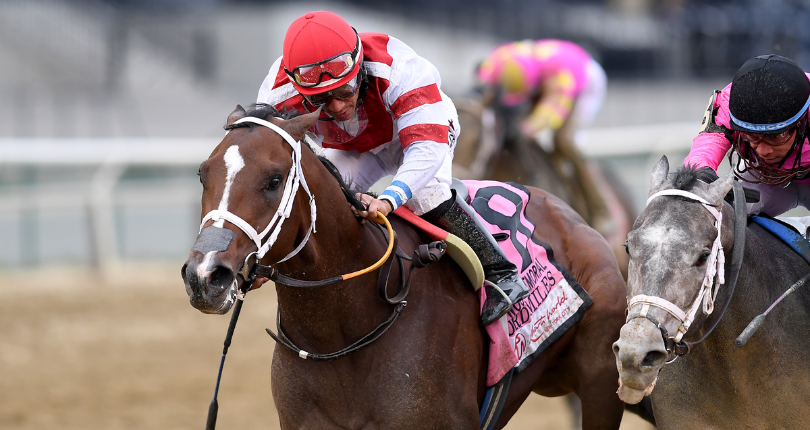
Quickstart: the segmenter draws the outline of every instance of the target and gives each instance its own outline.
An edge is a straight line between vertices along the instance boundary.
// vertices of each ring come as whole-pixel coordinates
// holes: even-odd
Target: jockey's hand
[[[522,121],[520,125],[521,131],[525,136],[533,137],[533,136],[547,127],[547,120],[540,118],[540,119],[535,116],[529,116]]]
[[[358,211],[352,206],[352,210],[356,216],[363,218],[363,223],[367,219],[377,219],[377,212],[379,212],[386,216],[392,211],[392,207],[388,201],[377,199],[370,195],[367,194],[357,195],[363,206],[367,208],[365,211]]]

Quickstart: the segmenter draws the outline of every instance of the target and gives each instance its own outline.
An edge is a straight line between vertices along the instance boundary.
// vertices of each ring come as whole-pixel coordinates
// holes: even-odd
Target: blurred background
[[[0,279],[6,291],[22,293],[0,305],[0,361],[14,370],[0,385],[0,428],[192,428],[202,423],[212,389],[227,319],[201,315],[188,306],[178,272],[197,234],[200,217],[198,167],[224,135],[222,127],[236,104],[251,104],[272,62],[279,56],[287,25],[308,10],[327,9],[339,13],[358,30],[392,33],[437,66],[442,76],[444,91],[452,97],[466,97],[473,86],[473,68],[497,43],[526,38],[562,38],[582,44],[604,67],[609,77],[607,97],[582,149],[587,156],[610,163],[631,191],[638,210],[646,198],[650,168],[664,154],[677,167],[688,151],[712,90],[723,88],[746,58],[771,52],[785,55],[810,71],[810,0],[408,0],[360,0],[339,2],[226,0],[0,0],[0,250]],[[253,355],[240,368],[262,377],[226,373],[226,384],[267,384],[270,340],[258,335]],[[261,420],[236,422],[244,428],[266,427],[274,415],[267,388],[259,395],[242,385],[236,392],[264,400]],[[180,402],[180,396],[194,406],[166,422],[163,414],[131,405]],[[266,306],[253,316],[259,324],[271,325],[274,291],[265,288]],[[89,362],[86,353],[111,354],[110,345],[118,345],[117,361]],[[204,333],[197,346],[182,347],[176,340]],[[205,358],[198,367],[181,358],[193,353]],[[153,352],[153,363],[132,358],[144,350]],[[129,380],[122,389],[113,377],[129,371]],[[122,411],[113,418],[98,418],[112,409]],[[90,296],[96,311],[82,310]],[[53,389],[56,380],[66,381],[63,389]],[[183,386],[183,394],[164,394]],[[170,379],[186,371],[186,380]],[[40,411],[27,406],[41,402]]]
[[[662,154],[669,154],[673,165],[679,164],[687,152],[711,91],[725,86],[743,61],[755,55],[775,52],[792,58],[807,69],[810,64],[810,2],[781,0],[735,1],[637,0],[508,0],[496,2],[480,0],[358,0],[344,3],[200,0],[1,0],[0,5],[0,241],[0,267],[9,268],[59,264],[78,264],[106,268],[124,262],[167,259],[181,262],[196,233],[199,217],[199,191],[196,168],[223,136],[222,125],[235,104],[254,103],[259,86],[274,59],[279,56],[287,25],[307,10],[328,9],[340,13],[360,31],[380,31],[399,37],[440,69],[444,91],[453,97],[464,97],[474,85],[473,67],[498,43],[525,38],[563,38],[586,47],[608,72],[608,96],[583,149],[588,156],[606,159],[620,167],[621,179],[631,187],[638,205],[643,204],[650,167]]]

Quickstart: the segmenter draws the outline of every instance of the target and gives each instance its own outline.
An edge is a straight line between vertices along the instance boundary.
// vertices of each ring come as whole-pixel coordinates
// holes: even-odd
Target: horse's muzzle
[[[638,318],[631,320],[622,327],[619,340],[612,344],[620,377],[619,397],[626,403],[634,404],[640,402],[643,397],[650,394],[657,380],[659,372],[666,362],[667,352],[661,333],[657,327],[647,319]]]
[[[234,269],[218,258],[215,252],[204,255],[197,251],[192,250],[188,259],[181,269],[181,275],[185,283],[186,291],[189,296],[191,305],[202,312],[207,313],[226,314],[235,301],[238,285]]]

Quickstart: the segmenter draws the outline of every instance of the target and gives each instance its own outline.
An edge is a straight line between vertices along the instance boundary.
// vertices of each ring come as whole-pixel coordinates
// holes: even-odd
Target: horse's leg
[[[618,382],[618,373],[610,339],[618,339],[621,327],[624,321],[624,297],[616,298],[611,289],[591,288],[589,292],[593,299],[593,305],[587,310],[579,324],[577,335],[566,353],[573,358],[574,368],[572,374],[576,376],[575,390],[582,404],[582,430],[619,429],[625,405],[617,396]],[[611,278],[620,276],[614,273]],[[607,281],[601,286],[607,287]],[[615,282],[621,282],[620,278]]]

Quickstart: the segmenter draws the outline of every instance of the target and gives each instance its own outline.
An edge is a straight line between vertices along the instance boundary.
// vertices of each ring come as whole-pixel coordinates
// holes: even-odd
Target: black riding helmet
[[[787,130],[800,119],[806,116],[810,98],[810,82],[802,69],[793,61],[785,57],[771,54],[759,56],[746,61],[734,76],[730,92],[729,107],[731,115],[731,128],[735,131],[766,134],[778,134]]]

